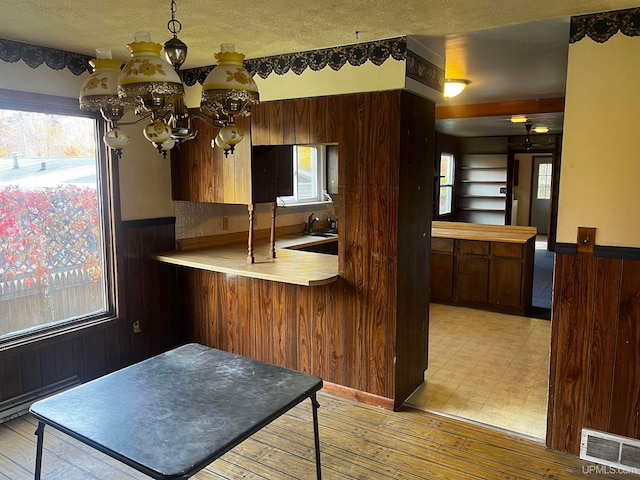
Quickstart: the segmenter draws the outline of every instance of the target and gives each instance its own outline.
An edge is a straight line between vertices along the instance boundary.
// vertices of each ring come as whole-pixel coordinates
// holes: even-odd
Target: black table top
[[[30,410],[34,417],[125,463],[154,478],[187,478],[320,389],[323,385],[320,378],[196,344],[188,344],[33,404]]]

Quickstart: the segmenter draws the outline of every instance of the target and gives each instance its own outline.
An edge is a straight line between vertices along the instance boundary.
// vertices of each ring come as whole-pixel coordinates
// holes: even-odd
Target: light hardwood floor
[[[593,465],[566,454],[547,450],[540,443],[409,408],[394,413],[377,407],[369,406],[320,392],[319,399],[321,406],[319,414],[323,479],[415,480],[422,479],[516,479],[633,478],[633,475],[606,476],[586,473]],[[197,480],[234,479],[314,479],[315,475],[311,409],[306,401],[214,462],[192,478]],[[43,480],[126,480],[149,478],[47,426],[45,433],[43,468]],[[32,480],[35,452],[35,422],[28,414],[0,425],[0,479]]]

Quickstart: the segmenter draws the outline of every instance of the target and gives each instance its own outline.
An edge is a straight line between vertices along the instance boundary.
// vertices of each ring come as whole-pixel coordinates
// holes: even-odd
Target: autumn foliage
[[[94,280],[101,278],[101,241],[97,194],[94,189],[69,185],[56,188],[33,190],[23,190],[16,187],[8,187],[0,188],[0,282],[19,279],[25,281],[25,286],[40,283],[50,274],[76,269],[83,269],[89,272]]]

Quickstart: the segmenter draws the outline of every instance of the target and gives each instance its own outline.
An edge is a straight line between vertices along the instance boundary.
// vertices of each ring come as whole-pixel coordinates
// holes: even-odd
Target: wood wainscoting
[[[596,247],[596,253],[564,253],[563,245],[558,244],[556,257],[552,328],[552,338],[547,445],[551,448],[578,454],[580,449],[581,431],[584,427],[637,439],[640,437],[640,301],[640,252],[636,249],[608,247]]]
[[[50,387],[59,382],[75,378],[80,381],[87,381],[177,345],[184,337],[175,324],[174,296],[176,276],[174,267],[151,260],[150,253],[173,249],[175,244],[175,218],[161,219],[123,222],[118,226],[119,238],[118,263],[120,271],[118,278],[120,285],[120,306],[117,318],[92,326],[82,327],[41,340],[5,349],[0,352],[0,403]],[[132,334],[134,321],[139,321],[141,333]]]
[[[268,102],[254,106],[251,118],[251,138],[254,145],[275,145],[284,143],[311,144],[326,143],[337,144],[339,152],[339,280],[334,284],[315,287],[300,287],[247,278],[184,269],[185,315],[193,339],[209,345],[318,375],[330,382],[389,399],[398,407],[423,380],[427,357],[429,286],[435,109],[434,103],[401,90]]]

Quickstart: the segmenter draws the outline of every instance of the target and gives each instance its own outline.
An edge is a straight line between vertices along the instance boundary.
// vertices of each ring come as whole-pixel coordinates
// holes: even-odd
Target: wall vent
[[[617,469],[636,474],[640,474],[640,440],[630,438],[585,428],[582,432],[580,454],[580,458],[589,461]]]

